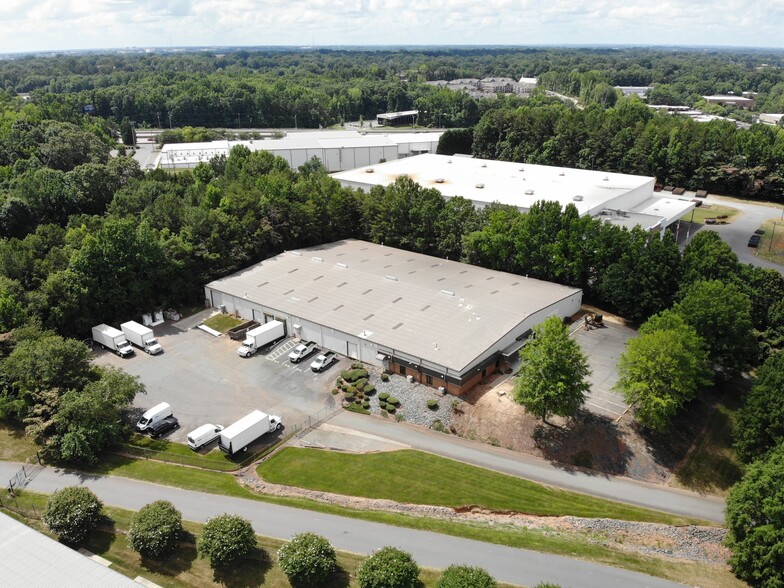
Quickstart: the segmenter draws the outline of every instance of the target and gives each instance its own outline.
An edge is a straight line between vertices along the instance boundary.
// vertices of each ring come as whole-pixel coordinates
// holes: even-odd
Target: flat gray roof
[[[374,342],[381,347],[402,352],[460,372],[530,315],[581,291],[570,287],[356,240],[345,240],[281,254],[227,277],[211,282],[208,287]]]
[[[82,588],[86,586],[99,586],[103,588],[139,588],[139,584],[115,571],[69,548],[0,512],[0,586],[23,586],[27,588]]]

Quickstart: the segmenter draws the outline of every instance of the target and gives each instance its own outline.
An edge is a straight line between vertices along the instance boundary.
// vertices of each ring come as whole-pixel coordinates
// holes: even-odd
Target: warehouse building
[[[199,162],[207,163],[215,156],[228,156],[231,149],[238,145],[243,145],[252,151],[267,151],[286,160],[293,170],[315,157],[331,172],[341,171],[425,153],[435,153],[442,132],[370,133],[342,131],[312,131],[292,132],[282,138],[259,139],[240,141],[229,141],[225,140],[199,143],[166,144],[162,148],[153,167],[167,169],[193,169]]]
[[[342,185],[368,191],[375,185],[387,186],[401,177],[407,176],[424,187],[437,189],[446,199],[458,196],[471,200],[477,208],[483,208],[494,202],[515,206],[524,213],[535,203],[542,200],[557,201],[564,207],[572,203],[582,216],[588,215],[600,218],[603,222],[628,227],[640,226],[646,230],[662,231],[696,206],[690,199],[654,194],[655,178],[625,174],[480,159],[457,155],[424,154],[419,156],[332,174]]]
[[[520,350],[533,327],[552,315],[568,317],[580,310],[582,291],[574,288],[356,240],[346,240],[281,254],[205,286],[205,297],[210,306],[262,323],[277,319],[285,323],[288,334],[398,374],[459,396],[491,373],[507,365]]]

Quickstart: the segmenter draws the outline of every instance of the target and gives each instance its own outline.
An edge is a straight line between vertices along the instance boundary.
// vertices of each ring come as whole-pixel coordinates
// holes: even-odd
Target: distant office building
[[[716,104],[726,106],[733,106],[745,109],[753,109],[755,105],[755,99],[750,96],[724,95],[713,95],[711,96],[703,96],[702,98],[709,104]]]
[[[763,124],[774,125],[778,125],[784,116],[784,114],[774,114],[764,113],[759,115],[759,122]]]
[[[426,153],[435,153],[442,132],[396,132],[384,133],[349,131],[303,131],[291,132],[281,139],[261,139],[238,141],[225,140],[199,143],[166,144],[162,147],[154,167],[165,169],[193,169],[199,162],[207,163],[215,156],[227,156],[234,146],[243,145],[252,151],[267,151],[284,159],[294,169],[316,157],[330,173]]]
[[[621,91],[624,96],[628,96],[635,95],[641,98],[641,99],[645,99],[648,91],[653,88],[649,86],[615,86],[615,88]]]
[[[419,110],[409,110],[408,111],[381,113],[376,116],[376,122],[378,126],[413,126],[417,121],[419,114]]]

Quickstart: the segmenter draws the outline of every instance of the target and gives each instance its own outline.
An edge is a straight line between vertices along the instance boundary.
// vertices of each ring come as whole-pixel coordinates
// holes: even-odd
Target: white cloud
[[[0,40],[0,52],[134,46],[199,45],[308,45],[313,39],[317,45],[441,44],[655,44],[784,46],[784,0],[689,0],[457,0],[312,0],[293,2],[289,0],[43,0],[1,0],[0,15],[5,30]]]

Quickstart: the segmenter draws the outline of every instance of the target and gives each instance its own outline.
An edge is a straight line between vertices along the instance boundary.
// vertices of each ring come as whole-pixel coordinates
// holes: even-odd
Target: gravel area
[[[415,382],[411,383],[404,377],[394,374],[389,375],[389,379],[386,383],[381,380],[381,370],[372,366],[365,366],[369,373],[369,380],[376,388],[376,393],[369,397],[371,414],[382,414],[379,403],[379,394],[386,392],[392,397],[396,397],[400,402],[394,414],[388,414],[388,417],[431,428],[449,430],[453,412],[453,403],[457,403],[458,407],[465,403],[458,398],[447,394],[442,396],[437,389]],[[432,409],[427,406],[427,400],[437,400],[437,408]],[[436,421],[440,422],[443,427],[433,426]]]

